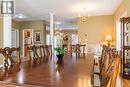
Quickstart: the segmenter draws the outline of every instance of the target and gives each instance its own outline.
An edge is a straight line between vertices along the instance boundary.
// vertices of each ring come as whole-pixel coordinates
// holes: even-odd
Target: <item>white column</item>
[[[7,14],[3,14],[3,47],[11,47],[11,40],[12,34],[11,36],[12,30],[12,14],[8,14],[11,13],[12,11],[10,8],[13,6],[10,4],[5,3],[4,5],[3,3],[3,12],[7,13]],[[2,0],[5,1],[15,1],[13,0]]]
[[[3,20],[3,47],[11,47],[11,40],[12,34],[11,36],[12,28],[12,19],[11,15],[4,15]]]
[[[52,13],[50,13],[50,43],[52,46],[52,51],[53,53],[54,45],[54,14]]]

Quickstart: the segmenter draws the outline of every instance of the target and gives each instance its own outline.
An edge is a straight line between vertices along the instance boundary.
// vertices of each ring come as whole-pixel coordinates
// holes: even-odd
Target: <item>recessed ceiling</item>
[[[49,13],[54,13],[55,17],[55,21],[57,21],[61,22],[65,24],[66,23],[70,25],[71,23],[74,24],[76,23],[76,18],[81,14],[82,10],[82,8],[86,8],[86,13],[87,13],[91,16],[107,15],[111,15],[115,12],[117,8],[120,4],[123,1],[121,0],[15,0],[15,13],[18,14],[22,14],[26,16],[28,18],[24,19],[19,19],[21,20],[44,20],[49,21]],[[15,19],[19,20],[17,18],[13,18]]]

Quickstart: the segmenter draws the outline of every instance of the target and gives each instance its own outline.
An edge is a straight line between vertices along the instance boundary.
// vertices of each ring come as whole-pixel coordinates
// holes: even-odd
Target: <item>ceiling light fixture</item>
[[[61,23],[63,22],[58,21],[54,23],[57,25],[63,24]]]
[[[17,14],[13,17],[19,19],[24,19],[28,17],[22,14]]]
[[[79,19],[80,17],[81,22],[84,22],[82,23],[87,22],[88,18],[89,14],[88,16],[87,9],[84,7],[83,6]]]

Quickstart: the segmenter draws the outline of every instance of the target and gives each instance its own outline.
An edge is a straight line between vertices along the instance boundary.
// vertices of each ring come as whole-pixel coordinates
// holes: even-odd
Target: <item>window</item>
[[[77,34],[72,34],[71,37],[71,44],[74,45],[78,44],[78,38]]]
[[[50,45],[50,34],[47,34],[46,37],[46,45]]]

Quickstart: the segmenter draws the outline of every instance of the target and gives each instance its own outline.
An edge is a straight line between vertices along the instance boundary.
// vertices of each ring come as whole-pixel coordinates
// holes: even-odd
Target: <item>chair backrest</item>
[[[35,60],[39,58],[38,51],[39,47],[34,45],[26,48],[28,55],[27,57],[29,57],[29,60]]]
[[[117,76],[120,71],[120,57],[118,56],[116,56],[115,61],[113,63],[113,70],[111,70],[110,78],[107,85],[105,86],[108,87],[116,87],[116,84]]]
[[[102,56],[101,57],[100,62],[100,66],[101,74],[103,70],[104,72],[103,68],[107,67],[104,65],[107,65],[107,62],[109,58],[108,51],[109,53],[109,49],[105,46],[103,46]]]
[[[72,52],[76,52],[76,45],[70,45],[71,54]]]
[[[106,86],[108,83],[110,79],[112,71],[113,71],[113,68],[115,65],[114,66],[116,57],[112,55],[112,51],[111,53],[112,49],[110,49],[107,57],[106,63],[104,67],[105,67],[104,70],[102,70],[101,78],[102,76],[101,81],[101,83],[102,87],[106,87]]]
[[[45,55],[50,57],[52,54],[52,46],[50,45],[44,45],[45,49]]]
[[[81,54],[81,53],[85,54],[85,49],[86,45],[78,44],[74,45],[70,45],[70,47],[71,51],[70,49],[71,53],[73,52]]]
[[[51,45],[41,45],[37,46],[33,45],[35,46],[27,47],[26,49],[28,53],[28,56],[26,57],[29,57],[29,60],[33,60],[31,59],[35,60],[41,58],[39,59],[44,59],[49,57],[50,58],[52,54],[52,49]]]
[[[108,46],[103,46],[102,56],[101,57],[100,64],[100,68],[101,72],[100,73],[101,79],[100,77],[101,81],[101,87],[106,87],[106,86],[110,87],[107,85],[110,85],[110,81],[113,80],[114,82],[115,79],[114,78],[116,77],[111,75],[116,72],[114,72],[115,67],[118,68],[119,60],[118,59],[120,58],[117,58],[117,53],[115,49],[114,48],[106,47]],[[115,86],[110,86],[113,87]],[[116,73],[115,75],[117,75]]]
[[[43,44],[42,46],[41,44],[40,49],[41,58],[44,58],[45,56],[45,48]]]
[[[3,50],[1,47],[0,52],[4,57],[5,58],[4,61],[4,66],[7,66],[12,65],[16,63],[14,60],[14,58],[13,53],[16,52],[17,54],[17,61],[18,59],[17,63],[21,63],[20,50],[20,48],[13,48],[5,47]]]

